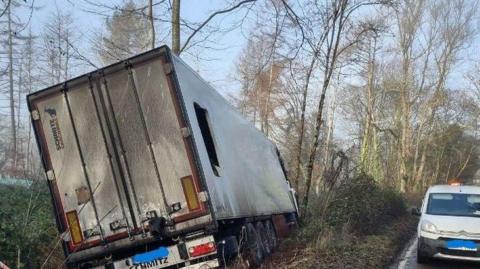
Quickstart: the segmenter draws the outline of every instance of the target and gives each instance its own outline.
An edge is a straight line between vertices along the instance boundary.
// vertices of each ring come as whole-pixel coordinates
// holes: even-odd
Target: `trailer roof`
[[[142,62],[155,56],[160,56],[165,55],[169,57],[171,50],[166,44],[161,46],[153,49],[120,61],[111,64],[94,70],[86,73],[67,80],[53,85],[43,89],[34,92],[27,95],[27,100],[33,99],[43,95],[46,92],[53,90],[59,90],[63,89],[66,85],[70,85],[80,83],[86,80],[90,77],[95,76],[100,73],[108,74],[117,71],[125,66],[126,64]]]

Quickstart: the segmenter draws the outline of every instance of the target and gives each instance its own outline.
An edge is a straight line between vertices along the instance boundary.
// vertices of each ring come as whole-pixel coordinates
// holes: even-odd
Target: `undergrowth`
[[[360,174],[352,179],[337,186],[333,189],[320,195],[311,205],[306,216],[302,217],[301,225],[295,235],[284,241],[279,250],[265,267],[271,268],[381,268],[386,266],[409,238],[415,227],[415,219],[408,215],[405,200],[401,194],[392,189],[380,187],[372,178],[364,174]]]

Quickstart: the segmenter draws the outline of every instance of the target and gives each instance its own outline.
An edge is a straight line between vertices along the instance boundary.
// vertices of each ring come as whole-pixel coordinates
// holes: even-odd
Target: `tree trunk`
[[[409,88],[410,58],[408,54],[408,48],[404,48],[403,54],[402,75],[402,83],[400,91],[400,109],[400,127],[401,131],[399,157],[399,163],[400,161],[398,178],[400,182],[400,191],[405,193],[409,180],[409,176],[407,170],[407,164],[410,152],[409,148],[410,142],[409,136],[410,124],[410,99]]]
[[[153,15],[153,0],[149,0],[149,7],[148,18],[150,23],[151,39],[151,49],[155,48],[155,29]],[[178,1],[179,3],[179,0]]]
[[[307,169],[306,177],[306,181],[305,185],[306,185],[303,202],[302,205],[304,210],[306,211],[308,204],[309,195],[313,173],[313,168],[316,157],[317,148],[319,143],[320,130],[322,125],[323,108],[326,96],[326,91],[328,87],[329,83],[329,77],[324,84],[322,88],[322,92],[319,103],[315,126],[314,136],[313,140],[313,144],[309,154],[309,157],[306,169]]]
[[[22,267],[21,260],[21,250],[19,245],[17,245],[17,262],[16,260],[17,265],[17,269],[20,269]]]
[[[333,91],[332,101],[329,112],[328,119],[327,136],[325,140],[325,145],[323,155],[323,166],[321,167],[321,171],[319,176],[316,180],[315,184],[315,193],[318,194],[320,193],[320,184],[326,171],[329,159],[330,153],[330,147],[333,134],[334,119],[335,115],[336,101],[336,91]]]
[[[436,162],[435,169],[433,173],[432,177],[429,182],[426,183],[429,185],[439,182],[440,173],[441,163],[445,150],[445,145],[442,149],[440,154],[437,153],[436,156]]]
[[[422,154],[420,160],[420,164],[417,171],[415,172],[415,176],[414,189],[418,191],[423,191],[424,185],[423,177],[423,173],[425,168],[426,160],[426,149],[423,149]]]
[[[314,53],[311,60],[310,65],[307,70],[305,84],[303,88],[302,96],[301,109],[301,114],[299,130],[299,134],[297,142],[297,150],[295,158],[295,175],[293,180],[293,184],[294,188],[298,191],[299,185],[299,181],[301,170],[301,158],[303,142],[304,137],[305,121],[306,104],[307,102],[308,90],[311,77],[316,61],[317,57],[317,53]]]
[[[16,156],[17,150],[17,135],[16,128],[15,109],[14,90],[13,67],[13,34],[11,26],[12,26],[11,11],[11,5],[9,5],[7,13],[8,37],[8,50],[9,70],[8,74],[9,76],[9,95],[10,117],[11,121],[10,125],[11,129],[11,145],[10,151],[11,157]],[[11,160],[15,163],[16,163],[16,160]],[[15,168],[17,167],[12,167]]]
[[[269,85],[267,90],[267,94],[265,102],[264,123],[264,132],[267,137],[269,136],[269,115],[271,96],[273,80],[273,61],[270,67],[269,78]]]
[[[327,90],[329,87],[333,72],[336,66],[339,54],[340,39],[343,33],[345,11],[348,5],[348,1],[342,1],[339,5],[337,10],[334,11],[334,16],[332,19],[332,28],[328,34],[330,39],[325,54],[325,68],[323,77],[323,81],[320,99],[318,104],[315,125],[313,144],[310,151],[306,170],[306,185],[305,192],[302,204],[303,209],[306,213],[308,207],[309,195],[312,180],[314,163],[316,158],[317,148],[318,148],[320,132],[322,124],[323,111]]]
[[[373,112],[374,114],[374,80],[375,64],[376,44],[376,40],[374,36],[373,47],[370,39],[370,47],[368,52],[367,75],[366,95],[367,99],[367,110],[365,119],[363,137],[362,142],[362,146],[360,152],[360,162],[362,171],[368,174],[372,174],[372,167],[374,158],[372,149],[375,145],[372,145],[373,141],[373,130],[372,121],[374,117]],[[379,178],[374,178],[377,180]]]
[[[65,81],[68,80],[69,76],[69,70],[70,56],[69,51],[70,53],[69,38],[69,31],[67,27],[66,31],[65,42],[65,62],[64,75],[64,79]]]
[[[32,65],[33,57],[33,40],[32,33],[30,27],[26,50],[27,55],[26,70],[25,70],[27,77],[27,85],[26,90],[29,95],[32,91],[33,85],[32,72],[33,72],[32,68],[33,64]],[[29,173],[34,169],[30,169],[31,159],[31,153],[30,155],[31,147],[32,128],[31,124],[28,125],[27,147],[25,153],[26,154],[25,158],[25,162],[23,163],[24,167],[24,173],[26,178],[33,173]]]
[[[57,81],[55,82],[59,83],[61,82],[63,77],[62,74],[62,70],[65,70],[61,67],[63,66],[62,61],[62,53],[63,55],[62,46],[62,24],[59,22],[57,25],[57,41],[58,57],[57,62],[58,66],[56,72],[57,70]]]
[[[20,133],[21,123],[21,104],[22,96],[23,72],[22,67],[23,69],[23,56],[20,61],[18,74],[19,74],[18,82],[17,99],[18,99],[17,106],[17,121],[16,123],[17,133]],[[20,140],[19,144],[20,148],[17,148],[17,150],[14,155],[14,167],[19,167],[19,153],[23,151],[21,137]]]
[[[178,55],[180,51],[180,0],[173,0],[172,7],[172,50],[174,53]]]

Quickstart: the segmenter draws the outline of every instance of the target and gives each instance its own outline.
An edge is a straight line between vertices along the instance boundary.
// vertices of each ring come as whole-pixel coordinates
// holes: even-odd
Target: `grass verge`
[[[406,215],[385,226],[375,234],[363,236],[353,236],[347,239],[331,237],[323,242],[315,245],[309,244],[301,244],[296,240],[286,240],[265,266],[265,268],[319,268],[317,269],[335,268],[356,269],[361,268],[365,269],[374,268],[386,268],[393,262],[395,258],[401,251],[406,242],[410,239],[415,230],[417,220],[413,217]]]
[[[417,220],[407,213],[407,203],[403,195],[393,189],[381,186],[370,176],[361,173],[347,181],[340,182],[325,189],[309,207],[300,228],[296,231],[295,235],[284,241],[279,250],[266,265],[265,268],[293,268],[297,269],[306,268],[350,268],[354,269],[384,268],[390,264],[414,232]]]

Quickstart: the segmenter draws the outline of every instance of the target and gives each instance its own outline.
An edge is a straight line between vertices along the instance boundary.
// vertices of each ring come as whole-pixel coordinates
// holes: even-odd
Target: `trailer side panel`
[[[289,190],[289,186],[281,167],[274,144],[249,122],[242,117],[222,96],[181,60],[177,56],[172,56],[179,85],[192,130],[193,135],[209,190],[217,219],[223,219],[277,214],[295,212],[294,207]]]

